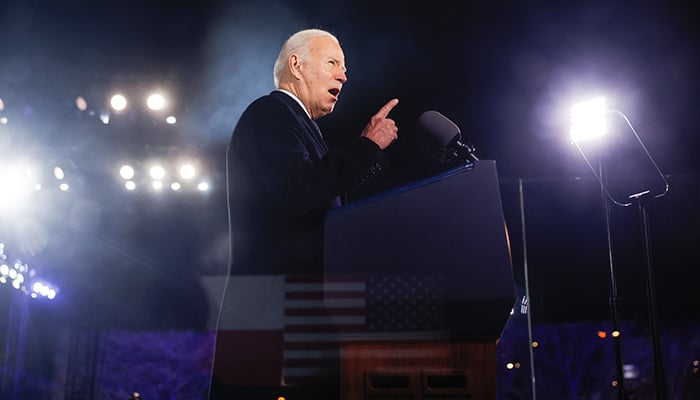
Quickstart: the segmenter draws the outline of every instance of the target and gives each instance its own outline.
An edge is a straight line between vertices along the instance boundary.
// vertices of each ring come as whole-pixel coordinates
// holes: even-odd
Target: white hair
[[[309,58],[309,45],[312,39],[319,37],[328,37],[338,42],[338,40],[334,35],[327,31],[319,29],[314,29],[312,28],[299,31],[290,36],[283,45],[275,62],[273,72],[274,84],[276,88],[279,88],[279,83],[289,58],[293,53],[297,53],[303,61]]]

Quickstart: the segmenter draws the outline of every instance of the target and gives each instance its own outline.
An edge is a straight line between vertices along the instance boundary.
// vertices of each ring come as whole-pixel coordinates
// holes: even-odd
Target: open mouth
[[[341,90],[333,88],[335,89],[331,89],[330,88],[329,93],[335,97],[337,97],[340,92],[340,91]]]

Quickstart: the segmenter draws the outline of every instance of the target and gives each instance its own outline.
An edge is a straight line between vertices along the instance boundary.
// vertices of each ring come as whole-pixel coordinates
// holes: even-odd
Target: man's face
[[[308,59],[302,64],[303,88],[300,94],[301,100],[307,107],[313,120],[319,118],[332,112],[337,101],[343,84],[347,81],[344,54],[338,43],[329,37],[317,37],[312,40]]]

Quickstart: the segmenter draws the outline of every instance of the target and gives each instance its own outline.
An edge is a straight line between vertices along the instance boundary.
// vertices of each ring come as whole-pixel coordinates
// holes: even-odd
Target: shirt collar
[[[277,90],[284,93],[288,95],[298,103],[306,113],[312,121],[313,120],[310,114],[300,99],[290,92],[286,90],[282,89],[275,89]]]

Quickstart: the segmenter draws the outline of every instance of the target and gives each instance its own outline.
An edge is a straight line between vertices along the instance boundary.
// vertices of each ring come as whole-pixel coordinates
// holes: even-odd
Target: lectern
[[[496,344],[515,301],[515,289],[508,237],[502,206],[496,164],[494,160],[481,160],[459,166],[434,176],[335,209],[326,217],[325,274],[328,283],[340,277],[361,276],[364,280],[364,327],[340,335],[340,397],[348,400],[397,398],[408,399],[496,399]]]

